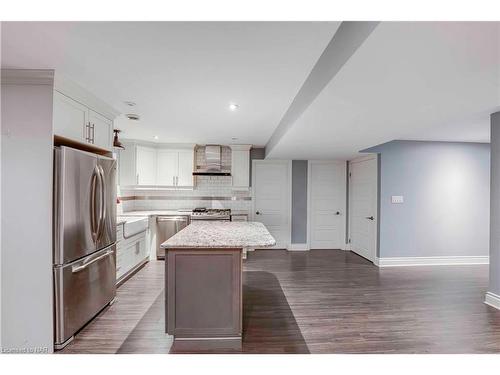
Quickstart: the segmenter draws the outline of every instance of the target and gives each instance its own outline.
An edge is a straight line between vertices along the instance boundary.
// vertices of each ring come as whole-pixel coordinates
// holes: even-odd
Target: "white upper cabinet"
[[[123,142],[125,149],[118,150],[118,161],[119,165],[118,169],[119,185],[122,186],[132,186],[137,184],[136,163],[136,153],[135,144]]]
[[[157,150],[153,148],[141,146],[136,146],[136,185],[157,185]]]
[[[54,133],[61,136],[80,141],[87,141],[88,133],[88,108],[76,101],[54,90],[53,109],[53,117]]]
[[[194,150],[180,150],[178,153],[178,170],[177,177],[176,186],[183,187],[188,187],[193,186],[193,175],[192,175],[194,168]]]
[[[175,186],[178,169],[178,152],[174,150],[158,150],[157,178],[157,185]]]
[[[88,116],[90,139],[94,145],[103,148],[108,149],[112,149],[113,137],[113,121],[112,121],[92,110],[89,110],[89,114]]]
[[[193,187],[193,177],[192,177],[194,161],[194,149],[158,149],[157,180],[157,185],[180,187]]]
[[[249,189],[249,175],[250,157],[250,153],[251,145],[231,145],[232,154],[231,170],[232,182],[233,188]]]
[[[54,134],[60,136],[79,142],[89,143],[101,148],[108,150],[112,150],[113,138],[113,120],[119,113],[81,87],[70,81],[60,78],[56,75],[53,102],[53,122]]]
[[[125,150],[119,151],[119,182],[121,186],[132,186],[141,185],[156,186],[179,187],[193,187],[194,148],[184,149],[175,149],[164,146],[153,147],[124,142]]]

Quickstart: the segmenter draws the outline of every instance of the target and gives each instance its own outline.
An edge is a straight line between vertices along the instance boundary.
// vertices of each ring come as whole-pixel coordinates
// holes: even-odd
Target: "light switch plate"
[[[400,195],[398,196],[393,195],[392,197],[391,195],[391,203],[394,204],[400,204],[404,203],[404,197]]]

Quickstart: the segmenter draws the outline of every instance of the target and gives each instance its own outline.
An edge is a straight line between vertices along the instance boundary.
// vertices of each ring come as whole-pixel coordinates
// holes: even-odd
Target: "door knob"
[[[368,217],[366,217],[366,219],[373,220],[374,220],[374,217],[372,216]]]
[[[260,212],[258,211],[256,211],[256,215],[260,215]]]

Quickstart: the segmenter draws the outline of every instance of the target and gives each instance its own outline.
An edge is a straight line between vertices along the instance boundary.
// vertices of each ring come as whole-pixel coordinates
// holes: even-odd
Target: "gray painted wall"
[[[300,244],[307,243],[307,194],[308,172],[308,160],[293,160],[292,163],[292,223],[291,243],[295,244]]]
[[[500,296],[500,208],[500,111],[491,116],[491,201],[490,205],[491,209],[491,227],[490,250],[489,254],[490,258],[489,274],[490,278],[489,287],[489,291]]]
[[[490,170],[490,144],[439,142],[393,141],[364,151],[380,153],[380,208],[379,257],[479,256],[486,256],[489,252]],[[404,204],[391,204],[391,195],[404,195]]]

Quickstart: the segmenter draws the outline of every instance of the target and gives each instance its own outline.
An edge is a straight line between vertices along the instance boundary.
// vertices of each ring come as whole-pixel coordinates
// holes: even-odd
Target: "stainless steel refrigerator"
[[[54,286],[55,348],[59,350],[71,341],[75,333],[94,317],[101,309],[114,300],[116,291],[116,160],[95,154],[61,146],[54,149],[54,245],[53,264]]]

